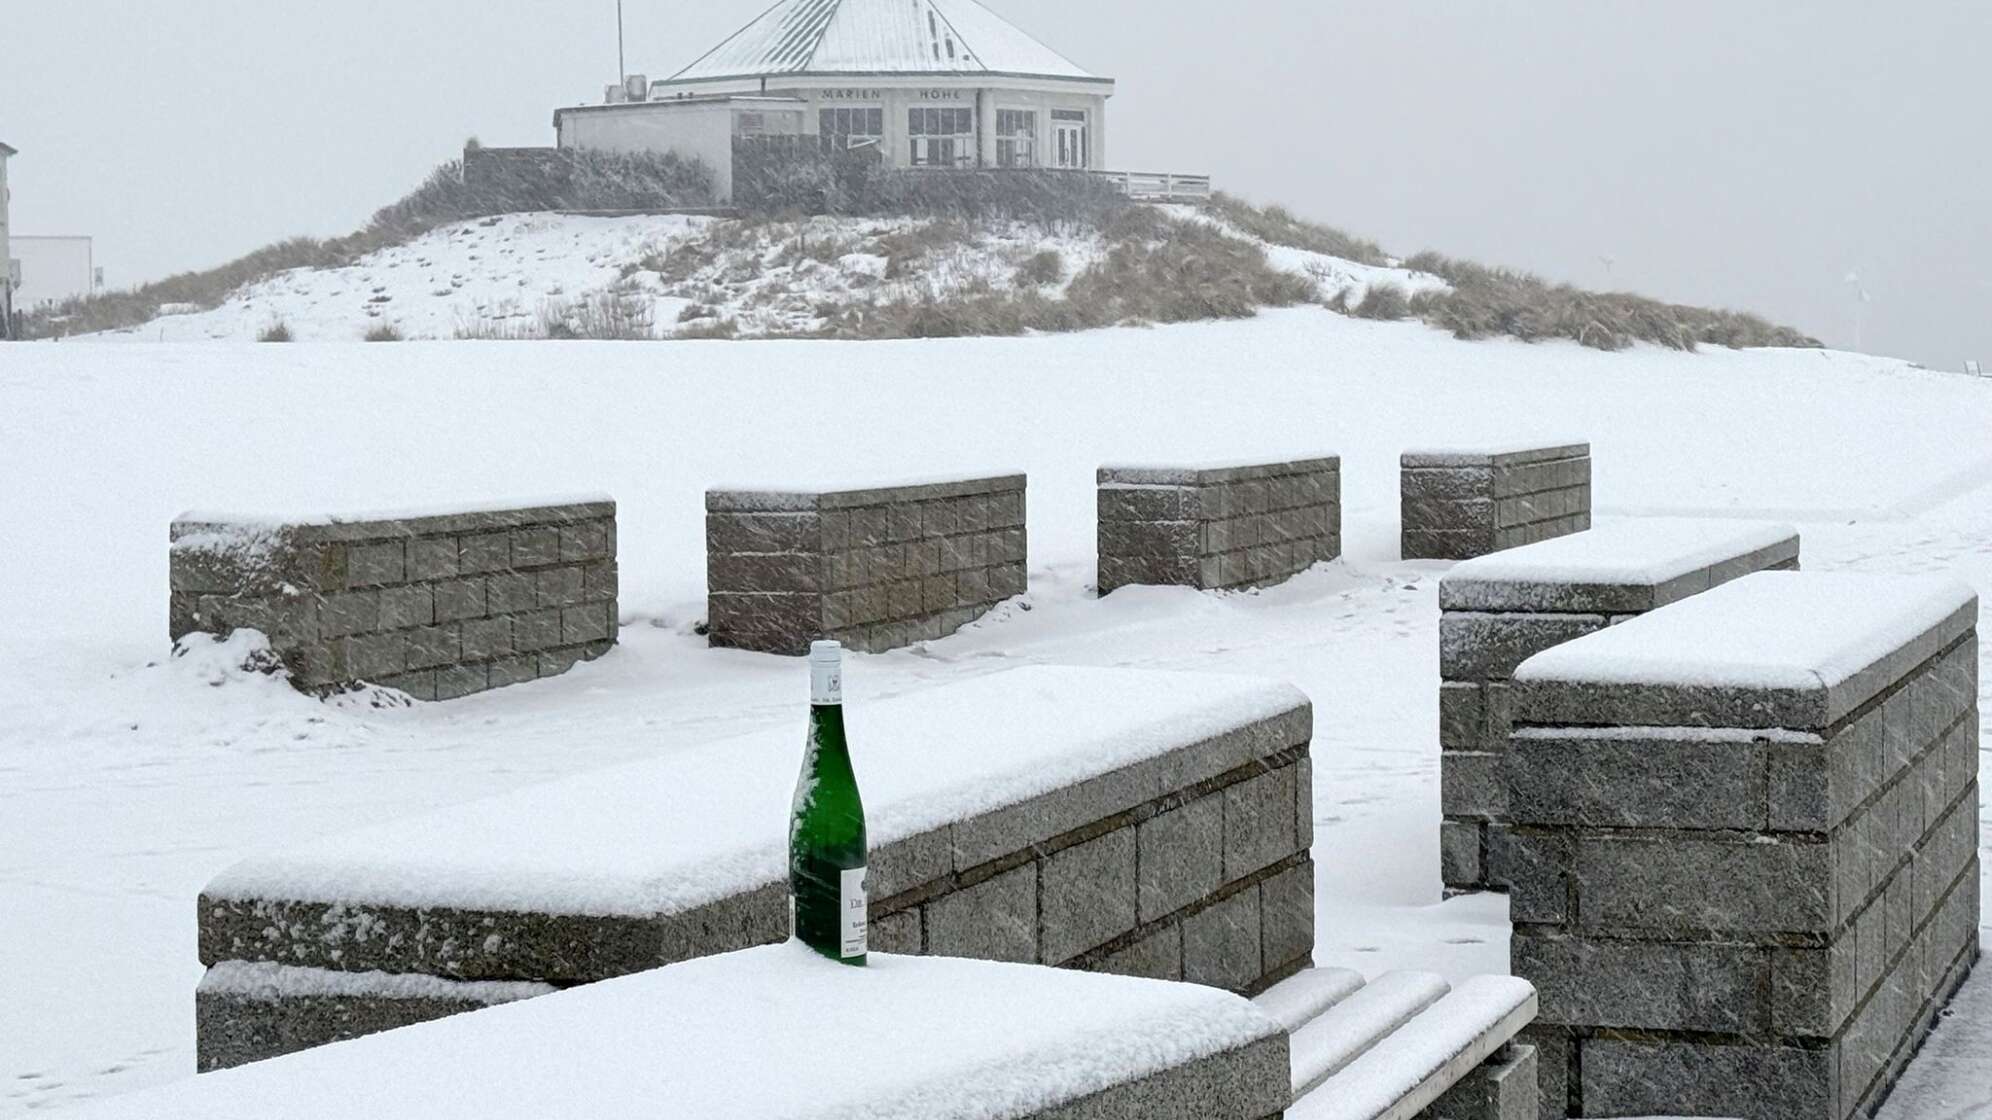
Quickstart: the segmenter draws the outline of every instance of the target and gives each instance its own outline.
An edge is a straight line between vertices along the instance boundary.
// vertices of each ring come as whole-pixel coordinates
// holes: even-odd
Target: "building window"
[[[1026,168],[1036,166],[1037,113],[1033,111],[998,109],[997,114],[997,166],[1011,168]]]
[[[965,108],[914,108],[909,111],[909,134],[911,138],[912,165],[922,167],[967,167],[975,164],[974,110]]]
[[[883,108],[821,108],[819,118],[819,134],[825,150],[838,151],[875,147],[882,144],[884,136]]]

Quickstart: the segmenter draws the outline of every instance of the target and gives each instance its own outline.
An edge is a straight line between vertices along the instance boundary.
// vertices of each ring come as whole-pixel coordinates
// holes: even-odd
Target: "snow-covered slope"
[[[759,337],[812,331],[838,307],[1016,288],[1019,269],[1037,253],[1056,253],[1062,278],[1040,286],[1051,296],[1104,253],[1106,245],[1097,230],[996,222],[970,227],[905,219],[819,218],[795,221],[747,221],[675,216],[610,218],[528,213],[455,224],[340,268],[294,270],[238,291],[214,310],[170,315],[105,337],[129,341],[251,341],[279,322],[299,341],[353,341],[386,327],[405,339],[530,338],[603,298],[623,299],[643,317],[644,333],[664,338],[728,323],[727,332]],[[1318,281],[1324,298],[1345,290],[1355,304],[1373,283],[1389,281],[1411,292],[1444,285],[1436,277],[1265,244],[1273,266]],[[1174,216],[1206,221],[1245,241],[1251,237],[1189,207],[1169,207]]]
[[[1679,514],[1773,518],[1799,524],[1808,568],[1952,573],[1992,593],[1992,384],[1856,355],[1814,351],[1594,352],[1567,344],[1461,343],[1415,323],[1374,323],[1301,308],[1244,322],[1014,339],[903,343],[512,344],[21,346],[0,351],[0,603],[0,1054],[0,1116],[189,1075],[196,890],[244,854],[748,732],[801,725],[794,661],[707,648],[691,629],[703,613],[703,489],[710,484],[955,473],[1014,465],[1030,471],[1031,592],[962,634],[912,650],[851,661],[852,704],[1028,663],[1117,665],[1258,675],[1295,683],[1315,701],[1319,962],[1366,972],[1409,966],[1457,976],[1506,969],[1506,904],[1491,896],[1441,902],[1438,879],[1436,576],[1444,565],[1396,561],[1396,456],[1404,447],[1574,437],[1593,440],[1602,518]],[[624,643],[614,655],[565,677],[448,704],[388,709],[307,701],[269,678],[229,670],[241,647],[167,656],[165,525],[190,506],[278,512],[419,506],[566,491],[610,491],[621,501]],[[1101,462],[1273,458],[1326,450],[1343,454],[1347,559],[1256,595],[1138,588],[1093,598],[1093,471]],[[605,236],[595,277],[614,275],[623,243]],[[410,257],[409,291],[438,283]]]

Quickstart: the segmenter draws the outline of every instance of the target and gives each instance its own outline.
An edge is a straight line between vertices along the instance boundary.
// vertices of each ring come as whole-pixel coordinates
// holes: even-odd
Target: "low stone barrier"
[[[1013,475],[829,492],[715,490],[706,494],[710,641],[712,645],[784,654],[804,654],[813,640],[833,639],[860,651],[879,652],[949,635],[1027,588],[1026,478]]]
[[[1098,589],[1103,595],[1128,584],[1183,586],[1209,590],[1269,585],[1341,555],[1340,459],[1332,456],[1298,461],[1194,467],[1106,466],[1098,471]]]
[[[1976,596],[1950,580],[1762,572],[1536,656],[1517,671],[1517,723],[1511,745],[1511,806],[1519,857],[1512,885],[1512,967],[1540,990],[1540,1025],[1528,1033],[1543,1055],[1544,1096],[1582,1116],[1746,1116],[1758,1120],[1835,1120],[1872,1114],[1977,958],[1979,901]]]
[[[1591,526],[1591,457],[1589,443],[1558,446],[1406,452],[1401,459],[1402,558],[1462,560],[1586,530]]]
[[[328,1119],[351,1115],[359,1102],[393,1117],[540,1117],[831,1120],[1274,1120],[1286,1109],[1289,1043],[1282,1025],[1240,997],[1206,988],[999,963],[874,955],[862,971],[823,960],[799,946],[784,944],[688,962],[510,1007],[289,1056],[217,1077],[200,1077],[100,1103],[90,1110],[100,1120],[192,1117]]]
[[[1506,759],[1511,705],[1509,678],[1516,666],[1537,653],[1759,570],[1797,568],[1801,541],[1789,526],[1718,520],[1646,519],[1612,523],[1597,529],[1461,563],[1441,579],[1440,726],[1442,810],[1441,874],[1448,893],[1506,889],[1508,874]]]
[[[1309,965],[1313,941],[1311,706],[1295,689],[1246,679],[1123,670],[1030,667],[866,705],[853,717],[854,749],[870,822],[872,948],[884,952],[1031,962],[1257,991]],[[566,988],[787,937],[786,825],[800,753],[795,726],[508,794],[242,863],[210,883],[199,902],[200,957],[211,969],[197,996],[200,1068],[215,1069],[533,994],[537,984]]]
[[[282,521],[200,514],[185,514],[170,526],[170,634],[175,641],[194,631],[225,636],[238,628],[262,631],[300,689],[323,695],[365,683],[394,688],[422,700],[444,700],[560,674],[615,647],[618,631],[616,505],[605,497],[556,503],[375,517]]]

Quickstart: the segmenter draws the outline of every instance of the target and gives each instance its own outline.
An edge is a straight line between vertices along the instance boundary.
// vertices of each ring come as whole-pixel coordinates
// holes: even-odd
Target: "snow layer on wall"
[[[428,1120],[545,1120],[549,1118],[725,1117],[729,1120],[973,1120],[1022,1116],[1274,1036],[1282,1029],[1248,1001],[1211,988],[1018,965],[874,954],[864,970],[829,962],[789,943],[714,957],[220,1072],[75,1111],[76,1120],[244,1120],[277,1116],[298,1120],[420,1116]]]
[[[804,733],[799,704],[795,728],[713,743],[703,749],[579,776],[245,861],[219,875],[205,891],[214,898],[296,900],[612,916],[677,912],[777,881],[786,873],[785,834]],[[847,724],[873,848],[1060,789],[1293,709],[1306,699],[1292,687],[1246,678],[1088,668],[1029,667],[851,709]]]

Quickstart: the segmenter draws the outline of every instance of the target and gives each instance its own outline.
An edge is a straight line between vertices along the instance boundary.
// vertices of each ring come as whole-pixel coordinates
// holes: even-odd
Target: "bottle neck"
[[[812,660],[810,664],[811,672],[811,704],[814,709],[835,708],[840,710],[843,702],[842,688],[841,661],[826,661]]]

